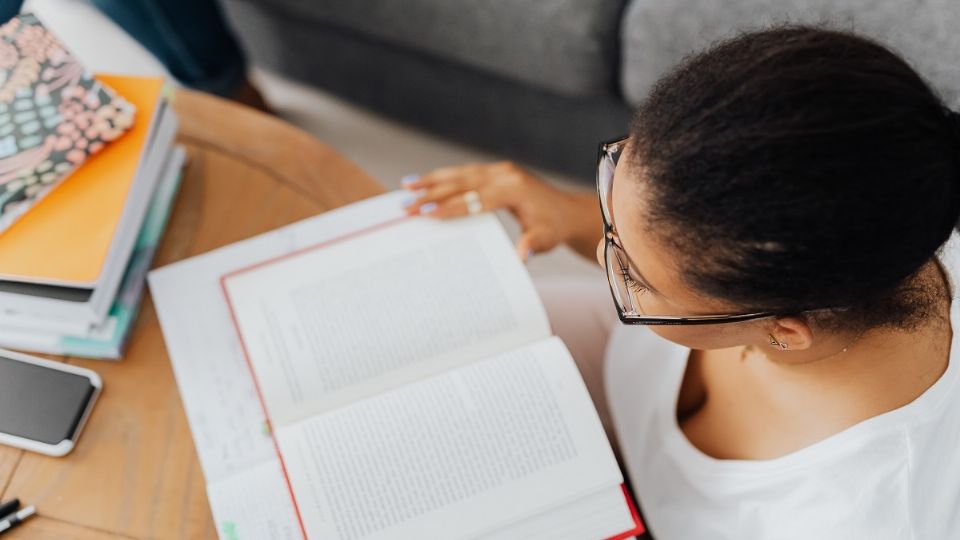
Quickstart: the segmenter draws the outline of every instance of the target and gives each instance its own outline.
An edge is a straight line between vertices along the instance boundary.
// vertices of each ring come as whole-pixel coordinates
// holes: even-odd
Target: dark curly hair
[[[745,310],[788,314],[833,307],[820,322],[861,328],[914,326],[927,316],[936,293],[910,280],[947,240],[960,216],[960,137],[956,117],[925,81],[899,56],[879,43],[851,33],[804,26],[783,26],[737,36],[688,58],[661,80],[635,114],[631,129],[631,158],[648,190],[651,231],[681,258],[683,280],[696,291],[740,306]]]

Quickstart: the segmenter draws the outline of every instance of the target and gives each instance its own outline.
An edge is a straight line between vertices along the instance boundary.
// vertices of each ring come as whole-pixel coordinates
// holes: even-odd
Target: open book
[[[560,340],[551,336],[548,321],[528,275],[495,216],[488,215],[443,222],[420,218],[399,219],[225,275],[220,282],[268,420],[303,534],[307,538],[350,540],[447,538],[596,540],[628,537],[644,532],[598,417],[572,358]]]

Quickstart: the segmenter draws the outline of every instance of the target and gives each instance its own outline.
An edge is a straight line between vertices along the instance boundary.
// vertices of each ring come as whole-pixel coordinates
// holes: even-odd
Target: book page
[[[273,425],[281,426],[457,366],[548,337],[549,323],[529,277],[496,217],[486,215],[443,222],[418,216],[223,278],[224,288]]]
[[[265,414],[221,288],[220,278],[230,271],[312,246],[404,215],[400,202],[407,193],[396,191],[345,206],[153,271],[149,275],[151,295],[202,468],[207,482],[213,483],[271,459],[276,460],[276,450],[266,422]],[[273,481],[285,489],[283,478],[278,475]]]
[[[303,535],[298,523],[289,491],[282,480],[283,476],[279,461],[275,457],[256,466],[207,485],[208,498],[219,537],[225,540],[257,539],[262,540],[302,540]]]
[[[626,501],[623,486],[612,486],[578,500],[550,509],[542,513],[489,534],[482,535],[478,540],[560,540],[607,539],[620,537],[627,532],[641,535],[643,528],[638,526]],[[622,540],[628,540],[633,537],[627,537]]]
[[[622,483],[622,477],[581,377],[570,355],[557,337],[417,382],[279,429],[276,435],[300,512],[311,538],[347,540],[388,540],[434,538],[470,538],[500,530],[506,525]]]

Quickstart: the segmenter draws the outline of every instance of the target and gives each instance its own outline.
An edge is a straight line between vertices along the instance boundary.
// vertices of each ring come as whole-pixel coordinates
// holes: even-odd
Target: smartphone
[[[64,456],[72,450],[102,388],[102,379],[94,372],[87,369],[0,349],[0,443],[52,456]]]

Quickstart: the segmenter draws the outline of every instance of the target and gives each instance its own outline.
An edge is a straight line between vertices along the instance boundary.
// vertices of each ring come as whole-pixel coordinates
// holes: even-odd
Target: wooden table
[[[53,458],[0,446],[0,498],[20,497],[24,504],[36,504],[39,514],[8,537],[35,540],[145,538],[217,538],[206,496],[204,481],[151,299],[146,298],[124,359],[118,363],[65,358],[61,360],[95,370],[104,378],[104,391],[74,451],[64,458]],[[384,189],[358,168],[324,144],[280,120],[217,98],[181,90],[174,103],[181,125],[178,141],[188,148],[189,161],[174,211],[154,265],[162,266],[379,193]]]

